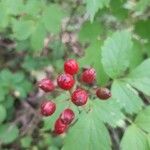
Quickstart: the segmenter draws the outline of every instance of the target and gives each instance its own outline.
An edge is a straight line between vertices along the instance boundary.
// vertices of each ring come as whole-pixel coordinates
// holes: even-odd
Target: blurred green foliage
[[[44,149],[53,150],[80,150],[84,149],[95,150],[110,150],[114,146],[111,140],[107,127],[116,128],[118,127],[126,129],[120,144],[121,150],[135,149],[138,150],[150,150],[150,116],[149,101],[145,105],[145,97],[149,99],[150,93],[150,22],[149,18],[150,10],[150,0],[142,0],[136,1],[128,0],[86,0],[82,1],[66,0],[0,0],[0,150],[14,150],[16,145],[18,149],[23,149],[40,150]],[[62,70],[64,60],[68,58],[77,58],[81,67],[87,67],[91,66],[95,68],[97,73],[97,81],[99,86],[107,86],[111,88],[113,97],[107,102],[99,102],[99,100],[93,98],[86,106],[94,109],[89,114],[82,113],[73,105],[69,106],[74,110],[78,120],[76,124],[70,128],[66,136],[55,137],[52,133],[54,122],[64,108],[68,107],[70,104],[64,100],[68,98],[68,94],[62,94],[55,99],[57,106],[57,112],[51,117],[43,118],[41,122],[36,124],[36,126],[32,133],[22,134],[21,127],[17,120],[20,116],[20,111],[25,101],[38,93],[35,83],[40,77],[43,72],[45,77],[49,72],[53,73],[52,79]],[[37,113],[39,102],[38,98],[36,101],[29,102],[34,104],[32,109]],[[22,110],[22,113],[29,118],[28,113],[30,113],[28,106],[26,110]],[[27,129],[31,131],[30,122],[23,116],[27,121]],[[127,128],[125,125],[127,120],[130,124]],[[36,115],[32,118],[38,118]],[[66,33],[68,37],[65,37]]]

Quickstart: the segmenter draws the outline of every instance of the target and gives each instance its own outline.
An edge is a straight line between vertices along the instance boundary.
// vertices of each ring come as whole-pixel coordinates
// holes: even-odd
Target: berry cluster
[[[79,70],[79,66],[77,62],[73,59],[68,59],[64,64],[64,73],[57,77],[57,84],[60,88],[64,90],[69,91],[71,98],[70,98],[72,102],[73,103],[77,106],[82,106],[86,104],[88,100],[89,94],[86,90],[80,87],[80,88],[75,85],[75,78],[75,74],[77,74]],[[69,108],[66,108],[60,115],[58,119],[56,120],[54,128],[54,132],[57,134],[61,134],[65,132],[73,121],[75,117],[74,111]],[[94,68],[88,68],[83,71],[81,75],[80,80],[83,83],[85,83],[90,85],[94,83],[96,79],[96,72]],[[41,105],[41,114],[44,116],[50,116],[55,112],[56,108],[56,104],[52,101],[44,101]],[[41,89],[45,92],[51,92],[55,90],[55,87],[53,83],[50,79],[46,78],[40,81],[39,80],[38,87]],[[105,100],[112,96],[109,90],[110,89],[100,87],[101,88],[97,88],[96,93],[97,97],[101,99],[101,100]]]

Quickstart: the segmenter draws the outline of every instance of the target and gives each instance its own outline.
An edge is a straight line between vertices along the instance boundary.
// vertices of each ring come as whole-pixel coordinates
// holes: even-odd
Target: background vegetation
[[[150,0],[68,0],[0,0],[0,150],[21,150],[25,149],[34,150],[57,150],[61,149],[66,150],[127,150],[150,150],[150,108],[149,104],[150,100],[150,24]],[[93,66],[97,72],[97,81],[100,86],[105,86],[111,89],[113,97],[109,100],[104,102],[99,100],[91,101],[93,109],[92,113],[78,115],[78,111],[75,109],[78,120],[76,124],[70,128],[66,135],[58,136],[53,136],[52,131],[54,122],[58,115],[67,106],[66,102],[59,103],[68,95],[66,94],[58,95],[57,92],[52,95],[44,95],[43,92],[37,89],[36,82],[46,76],[55,80],[57,75],[62,71],[63,63],[67,58],[76,58],[80,63],[80,67]],[[47,98],[51,99],[53,98],[58,105],[57,112],[54,116],[46,118],[42,118],[39,113],[39,106],[42,100]]]

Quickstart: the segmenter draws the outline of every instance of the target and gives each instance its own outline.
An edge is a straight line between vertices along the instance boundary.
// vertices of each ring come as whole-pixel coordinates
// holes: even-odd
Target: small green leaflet
[[[91,22],[94,20],[94,17],[96,13],[97,13],[99,9],[101,9],[106,6],[107,7],[108,7],[110,0],[86,0],[86,5],[87,13],[89,14]]]
[[[84,113],[80,115],[79,119],[78,120],[75,125],[71,128],[70,129],[69,133],[68,133],[63,146],[62,150],[84,150],[82,149],[89,150],[111,150],[111,143],[109,134],[106,127],[105,126],[101,121],[99,118],[99,114],[96,114],[96,116],[92,111],[87,114]]]
[[[134,124],[132,125],[127,128],[121,141],[121,150],[149,150],[150,148],[148,144],[147,138],[146,134],[135,125]]]
[[[148,95],[150,95],[150,59],[148,59],[143,62],[137,67],[133,70],[132,69],[131,73],[127,76],[126,81],[132,85],[134,87],[141,91],[145,94]]]
[[[102,48],[102,63],[106,73],[112,78],[116,78],[124,74],[124,72],[129,66],[130,58],[130,54],[131,50],[133,43],[132,45],[131,35],[128,31],[124,30],[123,31],[119,31],[115,32],[112,36],[106,39]]]
[[[147,107],[138,114],[135,120],[135,124],[139,127],[145,131],[150,133],[150,106]]]
[[[131,114],[133,113],[137,113],[142,108],[143,104],[141,99],[138,95],[137,91],[136,91],[127,83],[117,80],[115,80],[112,85],[112,95],[115,100],[120,104],[121,108],[123,108],[127,113]]]

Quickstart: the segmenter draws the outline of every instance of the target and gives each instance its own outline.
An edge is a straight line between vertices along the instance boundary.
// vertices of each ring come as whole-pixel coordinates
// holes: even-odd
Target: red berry
[[[57,79],[57,82],[59,87],[65,90],[70,90],[73,86],[75,82],[73,76],[69,74],[64,74],[60,75]]]
[[[111,97],[111,93],[109,89],[107,88],[98,88],[96,92],[97,97],[101,99],[105,100]]]
[[[85,105],[87,101],[88,97],[88,95],[86,91],[82,89],[78,89],[74,91],[71,98],[72,98],[72,102],[76,105],[79,106]]]
[[[77,73],[79,69],[78,62],[77,64],[76,60],[72,59],[67,60],[64,64],[64,68],[65,72],[71,75],[73,75]]]
[[[38,82],[38,87],[42,89],[42,90],[46,92],[50,92],[53,91],[55,87],[52,81],[47,78],[43,79],[42,80]]]
[[[66,109],[61,113],[60,118],[63,123],[69,125],[73,120],[75,116],[74,112],[70,109],[68,109],[70,108]]]
[[[93,83],[96,78],[96,73],[94,68],[89,68],[91,69],[86,69],[82,74],[81,78],[83,82],[90,84]]]
[[[44,116],[50,116],[55,112],[56,108],[56,104],[51,101],[45,101],[47,102],[43,102],[41,105],[41,114]]]
[[[57,134],[61,134],[65,132],[67,130],[68,126],[62,122],[60,118],[58,118],[55,123],[54,128],[54,132]]]

